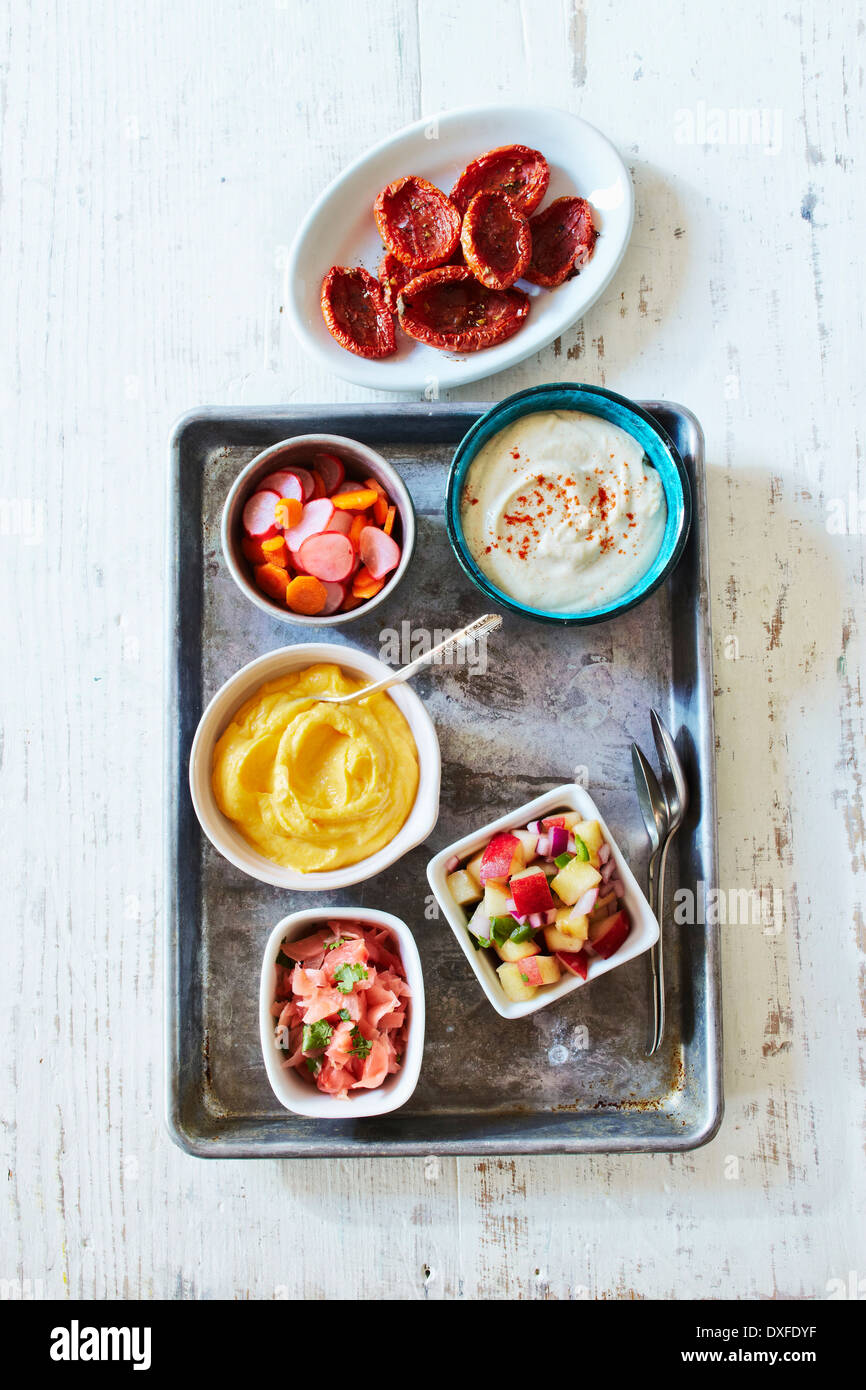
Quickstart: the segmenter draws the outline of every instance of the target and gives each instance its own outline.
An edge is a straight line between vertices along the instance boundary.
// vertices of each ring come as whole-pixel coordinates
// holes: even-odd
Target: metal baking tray
[[[646,876],[647,843],[632,782],[630,742],[654,753],[648,713],[654,704],[674,732],[691,780],[692,810],[671,851],[669,888],[710,889],[717,880],[711,647],[702,433],[693,414],[668,402],[644,402],[679,447],[694,487],[695,520],[677,571],[643,605],[609,623],[567,630],[506,615],[484,676],[467,665],[425,673],[414,681],[438,728],[443,760],[441,815],[431,839],[376,878],[340,895],[340,903],[385,908],[408,922],[421,950],[427,996],[427,1036],[420,1084],[409,1104],[391,1115],[363,1120],[317,1121],[291,1116],[273,1098],[261,1059],[256,1012],[261,955],[271,926],[286,913],[330,899],[269,888],[223,861],[200,832],[187,789],[188,755],[202,706],[229,675],[258,654],[294,641],[322,639],[381,653],[382,633],[455,628],[488,606],[463,574],[448,546],[443,513],[444,481],[453,448],[485,406],[468,404],[384,404],[263,409],[201,409],[181,419],[171,437],[166,778],[167,1121],[173,1139],[187,1152],[212,1158],[669,1151],[695,1148],[715,1135],[722,1115],[719,948],[717,928],[666,924],[667,1034],[659,1054],[645,1057],[650,1001],[648,956],[641,957],[524,1021],[504,1021],[489,1007],[444,919],[436,920],[425,874],[426,860],[443,846],[576,774],[587,785],[640,879]],[[285,437],[306,432],[341,433],[377,448],[399,467],[418,509],[419,537],[413,564],[391,599],[351,625],[324,631],[292,629],[257,611],[238,591],[224,566],[219,539],[221,507],[233,478],[256,453]]]

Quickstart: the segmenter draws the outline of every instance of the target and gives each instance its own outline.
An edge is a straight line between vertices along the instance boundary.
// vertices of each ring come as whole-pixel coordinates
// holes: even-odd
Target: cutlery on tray
[[[669,847],[683,820],[688,804],[688,787],[681,761],[677,753],[672,736],[655,710],[651,710],[651,721],[654,739],[659,758],[662,779],[660,784],[651,766],[637,744],[631,744],[636,788],[641,811],[650,840],[650,858],[648,872],[648,902],[658,921],[660,933],[658,941],[651,951],[653,1006],[652,1037],[646,1055],[651,1056],[658,1050],[664,1033],[665,1017],[664,967],[663,944],[666,866]]]

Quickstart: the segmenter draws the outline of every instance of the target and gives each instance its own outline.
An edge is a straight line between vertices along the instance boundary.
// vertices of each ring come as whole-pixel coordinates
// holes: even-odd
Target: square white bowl
[[[444,849],[428,863],[427,872],[429,883],[478,981],[496,1012],[506,1019],[522,1018],[552,1004],[604,974],[650,949],[659,938],[659,925],[629,866],[615,842],[593,799],[585,789],[573,784],[564,784],[522,806]],[[566,973],[556,985],[540,987],[536,998],[521,1002],[510,1001],[502,988],[493,963],[494,955],[491,951],[474,948],[467,930],[468,916],[448,890],[446,864],[455,855],[464,861],[483,848],[495,833],[525,827],[529,821],[567,810],[577,811],[584,820],[598,820],[611,850],[619,878],[625,887],[624,903],[631,923],[629,935],[621,948],[609,960],[591,955],[586,981]]]
[[[422,967],[416,943],[407,925],[391,914],[366,908],[329,908],[325,907],[290,914],[278,923],[270,934],[263,958],[259,1007],[261,1046],[268,1077],[275,1096],[287,1110],[306,1117],[334,1120],[352,1120],[389,1113],[408,1102],[417,1085],[423,1056],[425,1028],[425,1000]],[[347,1101],[324,1093],[302,1081],[293,1068],[284,1067],[275,1038],[275,1020],[270,1011],[275,995],[276,959],[284,939],[296,940],[317,930],[328,921],[349,921],[386,928],[397,941],[411,995],[408,1017],[409,1023],[406,1051],[399,1071],[391,1075],[376,1089],[353,1092]]]

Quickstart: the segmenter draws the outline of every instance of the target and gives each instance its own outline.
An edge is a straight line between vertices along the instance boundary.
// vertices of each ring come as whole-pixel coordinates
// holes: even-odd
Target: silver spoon
[[[404,667],[376,682],[352,692],[341,694],[323,694],[317,697],[318,702],[336,704],[354,703],[406,681],[438,657],[468,641],[476,640],[498,629],[503,621],[501,615],[487,614],[454,633]]]
[[[657,918],[658,876],[659,855],[668,830],[667,810],[664,795],[652,768],[637,744],[632,743],[632,756],[636,788],[641,811],[650,841],[647,896],[650,908]],[[653,1018],[652,1039],[647,1055],[651,1055],[657,1050],[664,1028],[664,1001],[663,960],[660,939],[651,949],[651,961],[653,1000]]]
[[[657,945],[659,978],[663,980],[663,943],[662,939],[665,898],[665,880],[667,857],[670,845],[684,818],[688,805],[688,787],[682,765],[671,735],[656,711],[651,709],[651,722],[662,773],[662,786],[668,826],[668,831],[662,847],[658,868],[657,907],[660,935]],[[657,1023],[656,1032],[649,1055],[656,1051],[661,1043],[664,1024],[664,1009],[662,1000],[661,1021]]]

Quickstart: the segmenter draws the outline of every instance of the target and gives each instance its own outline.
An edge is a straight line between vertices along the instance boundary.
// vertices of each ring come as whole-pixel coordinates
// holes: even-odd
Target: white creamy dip
[[[524,605],[550,612],[575,614],[606,606],[626,592],[650,567],[660,548],[667,519],[666,499],[659,476],[646,460],[642,446],[624,430],[598,417],[581,412],[564,410],[529,414],[498,433],[483,446],[467,471],[461,502],[461,524],[471,554],[486,577],[503,592]]]

